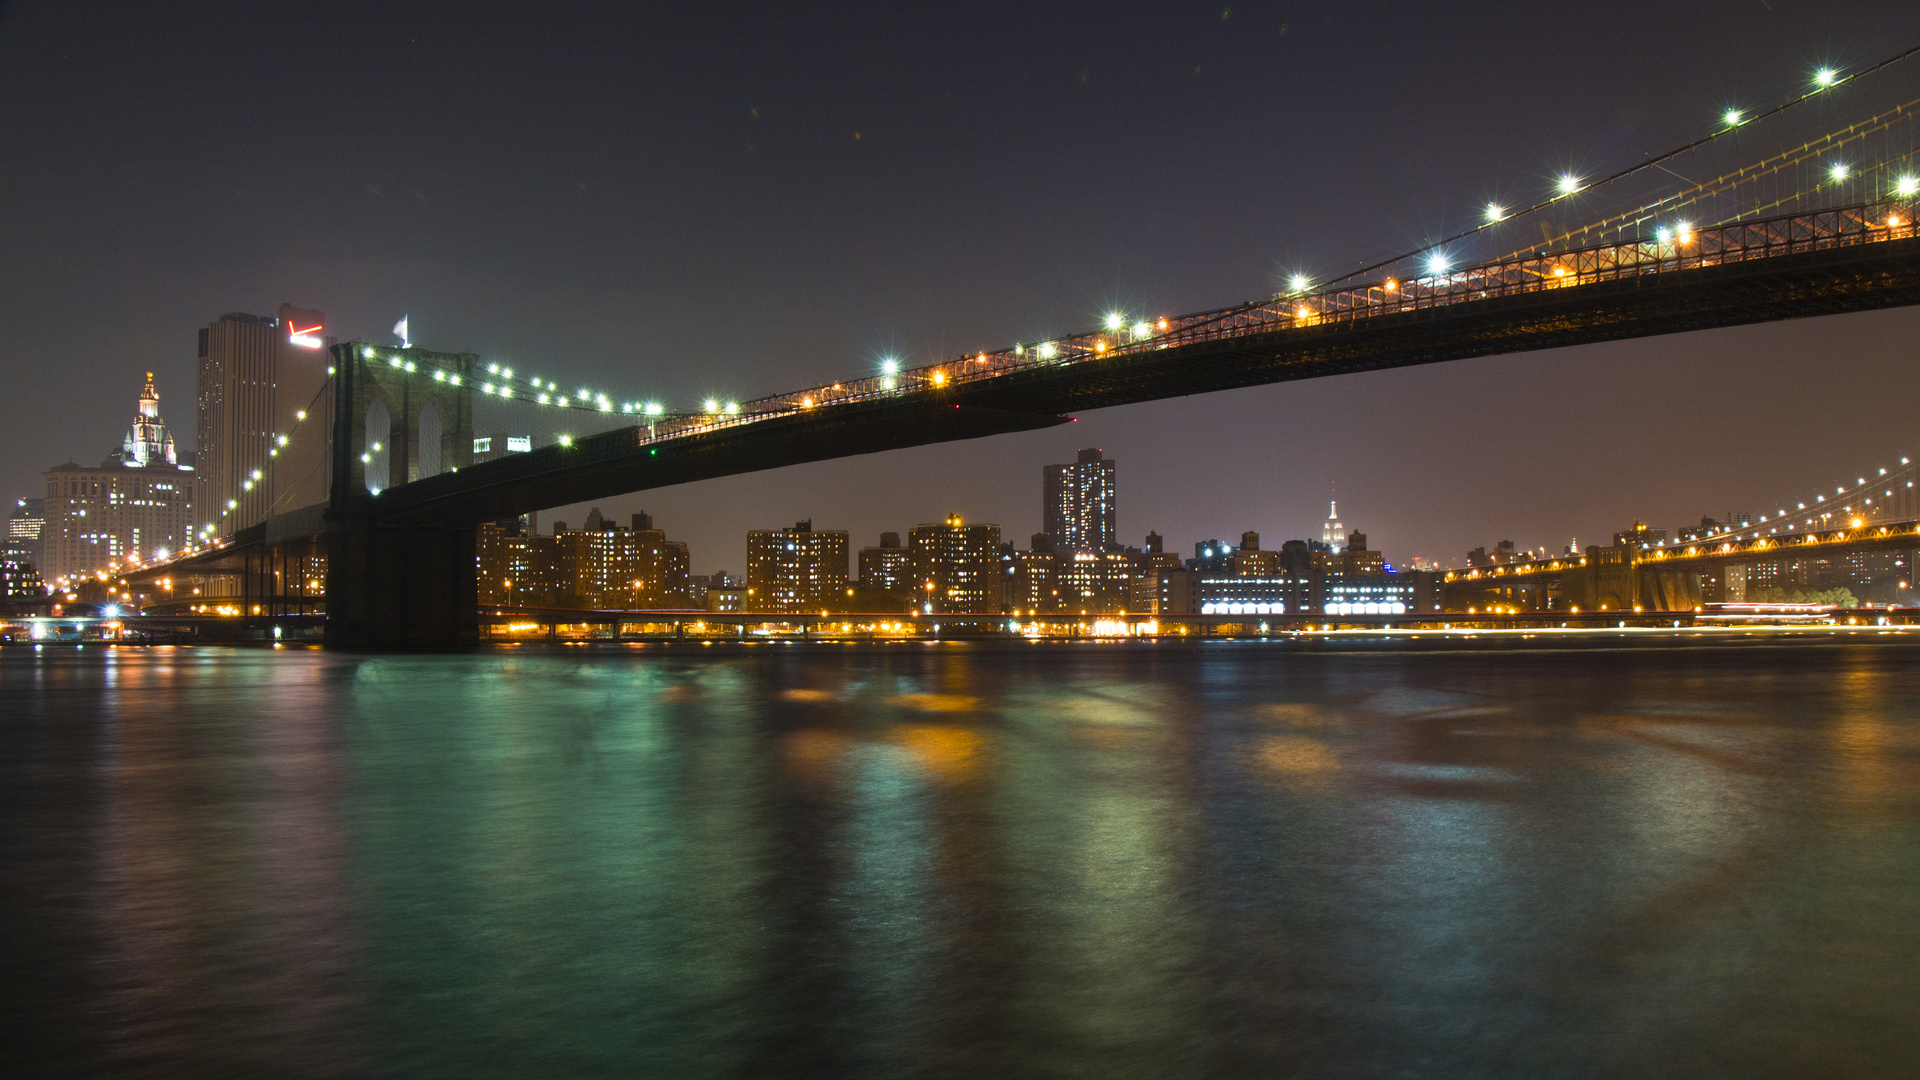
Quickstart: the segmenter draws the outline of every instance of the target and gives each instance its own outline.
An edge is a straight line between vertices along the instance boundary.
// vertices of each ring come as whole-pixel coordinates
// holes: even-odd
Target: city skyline
[[[465,224],[499,206],[468,138],[482,114],[464,109],[432,117],[445,167],[406,166],[404,129],[377,117],[361,86],[242,66],[272,104],[312,95],[335,106],[314,136],[369,161],[348,184],[285,168],[258,172],[221,146],[189,161],[159,147],[158,178],[212,194],[187,199],[186,233],[151,224],[141,256],[110,268],[81,254],[70,272],[12,281],[22,302],[0,319],[0,340],[26,376],[0,416],[0,469],[16,496],[36,494],[40,469],[86,450],[72,414],[93,384],[152,369],[164,385],[190,386],[193,329],[230,310],[270,310],[285,299],[327,310],[333,336],[378,339],[405,313],[416,341],[554,363],[610,383],[642,382],[681,402],[715,391],[743,395],[870,367],[886,354],[921,359],[1091,323],[1110,308],[1180,312],[1283,284],[1288,265],[1329,265],[1424,234],[1498,175],[1628,159],[1698,120],[1675,103],[1770,99],[1818,63],[1853,61],[1916,23],[1906,7],[1867,5],[1845,12],[1661,13],[1672,33],[1738,43],[1712,74],[1665,68],[1590,99],[1479,90],[1475,131],[1428,135],[1395,121],[1386,70],[1418,80],[1446,77],[1468,38],[1445,16],[1417,12],[1360,45],[1350,16],[1308,23],[1253,6],[1222,20],[1115,13],[1036,25],[1033,49],[1067,46],[1076,63],[1055,83],[1037,51],[1000,59],[1030,104],[966,85],[959,99],[969,113],[1007,121],[992,139],[956,122],[945,77],[970,66],[969,37],[929,47],[924,74],[903,73],[898,107],[863,117],[849,104],[863,77],[808,91],[785,79],[720,80],[667,67],[718,105],[667,95],[697,126],[640,122],[655,138],[637,160],[687,162],[689,184],[731,170],[738,183],[674,193],[724,239],[680,284],[587,240],[589,223],[652,219],[656,202],[615,157],[584,149],[566,168],[515,177],[571,201],[540,212],[543,255],[513,226],[474,249]],[[1410,369],[1081,414],[1075,431],[1016,435],[649,492],[643,502],[690,525],[696,560],[750,526],[748,505],[772,519],[833,518],[861,537],[948,510],[1034,532],[1030,499],[998,490],[996,476],[1094,444],[1132,463],[1122,537],[1159,529],[1173,547],[1250,528],[1272,535],[1304,535],[1331,478],[1347,487],[1347,512],[1406,553],[1446,561],[1498,539],[1557,550],[1572,536],[1603,537],[1635,517],[1675,524],[1808,489],[1869,462],[1900,457],[1898,402],[1918,388],[1905,352],[1920,315],[1897,311]],[[1289,112],[1276,142],[1075,178],[1074,210],[1037,225],[1020,206],[1067,204],[1058,183],[965,198],[937,166],[962,151],[981,158],[1040,153],[1043,132],[1152,129],[1178,139],[1267,116],[1235,102],[1265,96],[1361,95],[1360,110],[1383,118],[1364,154],[1293,161],[1282,146],[1343,139],[1312,106]],[[88,29],[66,72],[48,73],[38,55],[7,54],[17,102],[59,87],[73,122],[56,131],[1,112],[9,145],[34,146],[75,195],[26,177],[15,181],[48,220],[5,219],[22,267],[46,264],[51,236],[90,236],[77,195],[133,214],[149,197],[109,188],[62,132],[89,129],[148,146],[101,109],[179,27],[131,18]],[[341,42],[341,51],[387,70],[429,73],[448,63],[459,28],[408,26],[422,44],[388,65],[386,40]],[[878,55],[929,25],[906,17],[829,27],[826,41]],[[1491,70],[1525,70],[1536,43],[1508,27],[1470,37]],[[68,41],[78,16],[25,7],[5,15],[21,40]],[[1766,439],[1809,413],[1855,420],[1810,447]],[[1007,275],[1007,223],[1041,230],[1040,259]],[[1117,80],[1122,58],[1194,108],[1157,105]],[[768,218],[739,201],[773,180],[790,186],[769,205],[820,212]],[[1706,402],[1720,437],[1681,451],[1675,434],[1699,423]],[[905,500],[931,470],[948,478],[935,506]],[[926,198],[952,202],[954,227],[928,223],[916,211]],[[671,262],[692,234],[667,227],[656,250]],[[772,305],[763,317],[726,317],[742,294]],[[552,137],[508,122],[505,139],[568,138],[565,122]],[[1385,214],[1301,212],[1329,204],[1390,209]],[[753,37],[741,56],[769,60],[774,46]],[[878,183],[908,199],[854,200]],[[852,233],[821,230],[823,220],[863,220]],[[734,259],[761,244],[768,259]]]

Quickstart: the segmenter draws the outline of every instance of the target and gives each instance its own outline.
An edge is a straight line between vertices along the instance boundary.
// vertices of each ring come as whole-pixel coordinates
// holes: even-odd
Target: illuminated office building
[[[37,568],[43,565],[42,538],[45,521],[45,499],[40,497],[18,499],[8,519],[5,538],[0,543],[18,559],[22,559]]]
[[[324,441],[331,402],[320,400],[330,360],[327,348],[334,340],[324,335],[324,316],[319,312],[282,305],[274,318],[231,312],[199,331],[195,461],[198,525],[220,535],[260,522],[270,514],[324,500],[319,469],[284,477],[275,475],[272,467],[275,436],[293,432],[298,414],[311,411],[320,420],[301,434]]]
[[[1117,546],[1115,462],[1102,456],[1101,449],[1080,449],[1075,463],[1046,466],[1043,470],[1043,529],[1052,539],[1056,550],[1064,552],[1104,552]]]
[[[849,534],[844,530],[814,531],[810,520],[802,520],[790,529],[751,531],[748,535],[747,562],[747,605],[752,611],[795,612],[844,609],[847,600]]]

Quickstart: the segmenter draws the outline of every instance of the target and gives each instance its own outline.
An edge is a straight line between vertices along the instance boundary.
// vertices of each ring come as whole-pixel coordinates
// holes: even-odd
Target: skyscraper
[[[1347,546],[1347,535],[1337,513],[1337,500],[1330,500],[1330,509],[1328,517],[1323,525],[1323,544],[1327,550],[1337,554]]]
[[[273,504],[292,479],[272,475],[270,456],[276,435],[292,430],[297,413],[329,404],[316,400],[327,379],[329,337],[325,337],[323,313],[281,305],[275,318],[231,312],[199,331],[195,466],[199,526],[211,526],[217,535],[263,521],[272,511],[292,508]]]
[[[1043,530],[1052,537],[1056,549],[1062,552],[1104,552],[1116,546],[1115,461],[1102,457],[1101,449],[1080,449],[1075,463],[1046,466],[1043,470]]]

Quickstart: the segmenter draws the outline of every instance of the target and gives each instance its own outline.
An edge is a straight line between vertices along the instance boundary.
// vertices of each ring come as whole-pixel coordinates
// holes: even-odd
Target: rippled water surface
[[[513,651],[457,656],[355,657],[297,650],[0,649],[0,1065],[9,1075],[525,1077],[564,1076],[1883,1076],[1920,1074],[1920,647],[1863,637],[1790,645],[1449,652],[1313,652],[1266,646],[931,645]]]

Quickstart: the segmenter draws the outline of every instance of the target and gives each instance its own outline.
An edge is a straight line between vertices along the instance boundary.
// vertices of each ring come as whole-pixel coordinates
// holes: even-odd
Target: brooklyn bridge
[[[1731,112],[1701,138],[1603,176],[1560,175],[1532,206],[1493,206],[1452,233],[1326,282],[1298,274],[1262,298],[1190,314],[1118,311],[1082,332],[850,374],[848,378],[751,399],[680,406],[599,391],[475,355],[357,341],[334,345],[325,388],[292,429],[277,434],[272,466],[255,479],[271,489],[271,512],[261,520],[208,519],[191,547],[130,577],[152,588],[192,579],[215,583],[249,612],[324,615],[328,644],[341,647],[445,647],[476,641],[475,538],[479,524],[560,505],[787,465],[1048,427],[1088,410],[1281,382],[1920,303],[1920,187],[1910,124],[1920,99],[1885,101],[1866,113],[1804,129],[1805,106],[1887,64],[1849,76],[1823,72],[1807,92],[1750,117]],[[1577,596],[1591,609],[1691,610],[1699,601],[1698,575],[1786,547],[1840,551],[1912,542],[1920,514],[1883,498],[1878,509],[1780,523],[1684,548],[1574,553],[1455,575],[1494,603],[1521,608]],[[481,454],[475,441],[514,427],[539,430],[522,453]]]

